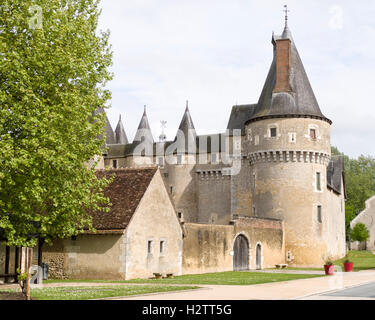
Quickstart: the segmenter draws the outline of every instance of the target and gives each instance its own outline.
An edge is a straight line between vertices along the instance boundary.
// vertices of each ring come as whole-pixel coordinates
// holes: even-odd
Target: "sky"
[[[284,25],[284,4],[289,5],[289,26],[311,84],[323,114],[333,121],[331,129],[331,144],[338,147],[340,151],[352,157],[357,157],[361,154],[375,156],[375,104],[371,97],[375,92],[375,1],[371,0],[297,0],[282,1],[276,0],[101,0],[102,13],[98,28],[111,31],[110,41],[114,55],[112,70],[115,78],[107,85],[112,93],[111,108],[106,112],[114,130],[121,114],[127,136],[132,142],[146,104],[148,117],[155,141],[161,133],[160,120],[167,121],[165,132],[169,141],[174,138],[184,112],[187,99],[192,118],[198,134],[225,132],[232,105],[257,103],[272,60],[273,50],[271,42],[272,31],[281,35]]]

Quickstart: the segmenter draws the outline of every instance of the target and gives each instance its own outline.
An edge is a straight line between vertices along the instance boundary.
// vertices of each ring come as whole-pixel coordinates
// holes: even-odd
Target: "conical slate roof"
[[[121,116],[120,114],[119,120],[117,126],[115,130],[115,136],[117,145],[118,144],[128,144],[128,141],[124,128],[121,118]]]
[[[134,140],[134,142],[139,142],[145,139],[145,140],[153,142],[153,137],[151,131],[150,125],[149,124],[147,115],[146,111],[146,107],[144,108],[144,112],[143,114],[136,133]]]
[[[284,30],[282,36],[272,36],[272,42],[274,46],[274,57],[259,100],[254,112],[249,122],[266,118],[275,117],[311,117],[320,119],[331,123],[331,121],[324,116],[321,111],[311,86],[302,62],[287,24]],[[290,82],[291,92],[274,92],[276,81],[276,41],[280,39],[289,39],[291,42],[291,59],[289,84]]]
[[[105,132],[106,140],[106,144],[116,144],[115,137],[113,130],[106,114],[104,109],[101,107],[100,107],[93,113],[94,117],[96,114],[103,113],[105,113],[106,117],[106,123]]]
[[[180,152],[184,147],[185,151],[185,152],[190,151],[191,151],[195,152],[196,144],[196,137],[197,137],[195,129],[190,113],[187,101],[185,112],[181,121],[178,131],[176,135],[176,139],[179,139],[181,143],[180,142],[178,146]]]

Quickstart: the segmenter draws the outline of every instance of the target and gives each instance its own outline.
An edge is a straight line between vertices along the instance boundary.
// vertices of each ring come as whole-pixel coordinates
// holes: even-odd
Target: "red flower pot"
[[[353,270],[353,262],[346,262],[348,263],[344,263],[344,268],[345,272],[352,272]]]
[[[334,265],[324,265],[325,273],[327,275],[334,275]]]

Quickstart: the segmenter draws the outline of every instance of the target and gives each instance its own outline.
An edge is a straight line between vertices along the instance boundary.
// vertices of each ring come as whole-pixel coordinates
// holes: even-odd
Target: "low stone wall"
[[[277,220],[253,218],[238,218],[233,225],[209,225],[203,224],[185,223],[185,236],[183,246],[183,274],[191,274],[229,271],[233,271],[233,246],[238,235],[242,235],[246,237],[249,242],[249,265],[250,269],[256,269],[256,248],[258,244],[261,246],[261,264],[262,268],[274,267],[277,264],[285,262],[284,226],[282,222]]]

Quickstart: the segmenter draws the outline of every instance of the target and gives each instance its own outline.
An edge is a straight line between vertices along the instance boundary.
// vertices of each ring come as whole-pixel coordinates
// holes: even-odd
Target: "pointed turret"
[[[320,119],[332,123],[322,113],[318,104],[302,62],[296,47],[290,30],[287,22],[288,20],[286,15],[284,31],[281,36],[272,35],[272,43],[274,47],[274,57],[265,83],[260,97],[254,113],[249,121],[254,121],[266,118],[275,117],[311,117]]]
[[[106,119],[105,135],[106,139],[106,144],[114,144],[116,143],[115,138],[115,136],[112,128],[105,111],[102,107],[100,107],[93,113],[94,117],[96,114],[103,113],[105,113]]]
[[[139,142],[145,140],[146,140],[153,143],[153,138],[146,111],[146,106],[144,106],[144,112],[143,114],[136,133],[134,140],[134,142]]]
[[[124,128],[121,118],[121,114],[120,113],[119,120],[117,126],[115,130],[115,135],[116,143],[119,144],[128,144],[128,141]]]
[[[176,139],[178,138],[183,141],[182,139],[184,139],[185,143],[185,148],[186,152],[189,151],[195,152],[196,144],[196,133],[195,129],[190,113],[188,105],[188,100],[186,103],[186,107],[185,112],[181,121],[176,137]],[[183,148],[182,144],[179,147]]]

